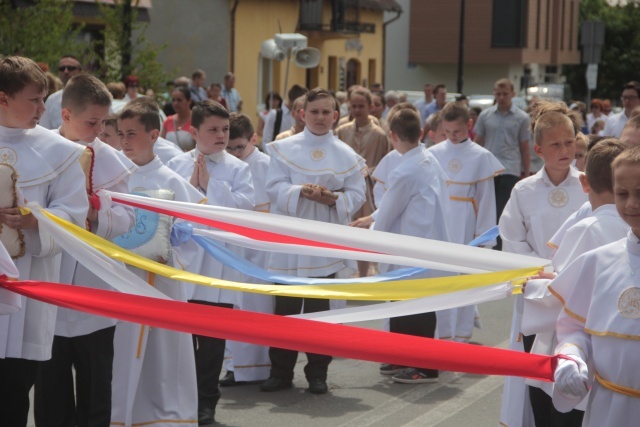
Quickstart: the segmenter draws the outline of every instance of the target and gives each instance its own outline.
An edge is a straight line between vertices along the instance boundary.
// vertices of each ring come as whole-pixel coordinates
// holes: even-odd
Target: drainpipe
[[[234,73],[235,61],[235,23],[236,11],[240,0],[235,0],[231,8],[230,15],[230,62],[229,71]]]
[[[387,21],[383,23],[382,34],[383,41],[382,58],[382,76],[381,83],[385,86],[385,81],[386,59],[386,38],[387,26],[392,23],[399,19],[403,12],[402,10],[398,10],[396,16]]]

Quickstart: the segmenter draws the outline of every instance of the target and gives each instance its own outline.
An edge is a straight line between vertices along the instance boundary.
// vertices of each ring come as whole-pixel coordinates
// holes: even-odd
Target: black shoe
[[[225,387],[239,385],[243,383],[244,382],[238,382],[235,380],[235,376],[233,371],[227,371],[227,373],[223,378],[219,380],[219,385]]]
[[[321,379],[317,378],[316,379],[312,379],[308,380],[309,384],[309,388],[308,389],[310,393],[317,394],[326,394],[328,391],[328,387],[326,383],[327,382]]]
[[[198,424],[199,426],[212,424],[215,423],[215,409],[211,408],[205,408],[198,411]]]
[[[265,392],[278,391],[288,389],[292,387],[292,380],[287,380],[280,378],[275,377],[271,377],[259,386],[260,390]]]

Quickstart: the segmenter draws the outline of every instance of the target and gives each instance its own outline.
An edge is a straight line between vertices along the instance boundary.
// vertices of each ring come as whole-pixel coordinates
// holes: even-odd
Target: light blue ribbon
[[[271,273],[246,260],[210,238],[191,234],[192,230],[182,223],[175,224],[172,233],[180,236],[178,240],[183,241],[187,234],[211,256],[223,265],[230,267],[246,275],[266,282],[293,285],[349,284],[366,283],[375,283],[410,279],[427,271],[423,268],[404,268],[377,275],[362,278],[334,279],[305,278],[301,277]],[[478,246],[489,243],[497,238],[499,233],[497,225],[468,244],[470,246]]]

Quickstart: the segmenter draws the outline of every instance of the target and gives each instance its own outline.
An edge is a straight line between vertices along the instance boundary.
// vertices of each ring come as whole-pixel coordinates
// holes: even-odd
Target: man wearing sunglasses
[[[39,125],[49,129],[56,129],[60,127],[62,123],[61,112],[62,89],[50,95],[45,104],[46,110],[39,121]],[[82,72],[82,65],[77,57],[70,55],[65,55],[59,60],[58,71],[58,75],[64,86],[68,82],[70,78]]]

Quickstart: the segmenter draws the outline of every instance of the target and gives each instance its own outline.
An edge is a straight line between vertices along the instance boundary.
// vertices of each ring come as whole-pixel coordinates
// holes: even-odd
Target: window
[[[501,48],[513,48],[526,47],[526,32],[527,0],[493,0],[492,31],[492,47]]]

